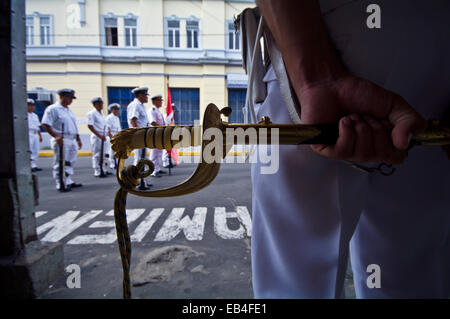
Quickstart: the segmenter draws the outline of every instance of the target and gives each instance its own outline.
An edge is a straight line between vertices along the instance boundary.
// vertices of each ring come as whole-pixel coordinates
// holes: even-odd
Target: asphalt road
[[[134,298],[252,298],[250,255],[250,225],[251,199],[250,166],[246,164],[223,164],[221,171],[215,181],[208,187],[194,194],[171,198],[146,198],[129,195],[127,204],[130,233],[133,237],[131,266]],[[59,193],[51,176],[52,158],[38,158],[38,165],[44,170],[37,173],[39,181],[40,202],[36,209],[36,218],[39,239],[46,241],[61,241],[64,245],[64,263],[66,267],[73,264],[80,266],[81,274],[81,288],[67,288],[68,273],[43,294],[42,298],[122,298],[122,272],[112,213],[114,196],[118,186],[115,176],[104,178],[94,178],[90,157],[78,157],[73,180],[84,185],[66,193]],[[183,164],[172,170],[172,175],[147,180],[153,184],[153,189],[175,185],[190,175],[197,164]]]
[[[132,237],[132,252],[131,269],[133,298],[252,298],[250,247],[251,243],[251,189],[249,164],[222,164],[220,173],[211,185],[196,193],[185,196],[169,198],[146,198],[129,195],[127,202],[129,230]],[[73,265],[80,268],[80,288],[69,288],[68,282],[74,283],[73,272],[68,272],[63,276],[43,294],[41,298],[122,298],[122,271],[112,212],[115,193],[119,186],[114,175],[106,178],[94,178],[90,157],[79,157],[75,166],[74,180],[84,185],[64,194],[57,191],[51,173],[52,158],[38,158],[38,165],[44,170],[37,173],[39,180],[40,203],[36,208],[36,217],[38,236],[43,241],[62,242],[64,249],[64,265],[73,271]],[[172,169],[172,176],[148,179],[154,189],[176,185],[193,173],[196,164],[184,164]],[[354,296],[350,273],[345,285],[347,298]]]

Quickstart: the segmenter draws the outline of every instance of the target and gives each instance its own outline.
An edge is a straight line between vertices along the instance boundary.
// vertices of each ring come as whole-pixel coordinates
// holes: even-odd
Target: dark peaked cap
[[[57,91],[58,95],[63,96],[68,96],[73,98],[76,99],[75,95],[75,91],[73,89],[67,88],[63,88],[65,89],[61,89]]]
[[[147,94],[148,96],[148,87],[138,87],[140,88],[136,88],[132,90],[132,93],[136,94],[134,95],[137,96],[139,94],[144,93],[142,94]]]
[[[95,97],[90,100],[90,101],[92,104],[97,103],[102,103],[104,102],[102,98],[100,97]]]

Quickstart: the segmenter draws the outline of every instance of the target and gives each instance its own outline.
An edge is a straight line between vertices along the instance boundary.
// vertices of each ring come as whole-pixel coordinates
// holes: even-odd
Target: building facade
[[[126,128],[126,106],[132,100],[131,88],[148,85],[150,94],[162,93],[166,97],[168,85],[171,89],[172,101],[175,105],[175,120],[177,124],[192,124],[195,120],[200,120],[206,105],[211,102],[221,106],[231,106],[234,110],[229,122],[242,122],[247,78],[242,68],[239,33],[235,32],[233,24],[234,18],[245,8],[255,6],[254,1],[191,0],[26,0],[27,88],[31,93],[41,88],[45,91],[55,91],[64,87],[74,88],[77,96],[71,107],[77,117],[81,134],[87,134],[86,115],[92,108],[90,98],[101,95],[108,104],[115,102],[120,103],[122,124]]]

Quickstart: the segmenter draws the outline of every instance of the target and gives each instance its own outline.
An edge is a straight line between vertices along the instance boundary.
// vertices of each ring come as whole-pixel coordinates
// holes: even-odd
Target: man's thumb
[[[392,137],[393,143],[395,147],[401,150],[406,150],[408,147],[411,139],[415,134],[419,133],[425,129],[426,125],[426,120],[407,103],[404,99],[399,96],[396,96],[393,101],[394,103],[393,107],[389,116],[390,121],[394,127],[392,131]]]

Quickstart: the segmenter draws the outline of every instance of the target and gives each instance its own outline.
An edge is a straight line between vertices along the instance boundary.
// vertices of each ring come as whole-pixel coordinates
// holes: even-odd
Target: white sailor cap
[[[35,101],[33,99],[29,98],[27,100],[27,104],[35,104]]]
[[[155,94],[157,95],[153,95],[151,98],[151,100],[159,98],[162,99],[162,94]]]
[[[131,92],[135,94],[136,97],[137,95],[142,93],[148,95],[148,87],[136,87],[138,88],[134,88]]]
[[[103,97],[95,97],[90,100],[90,101],[92,104],[97,103],[102,103],[104,102],[102,98]]]
[[[115,108],[118,109],[120,109],[120,105],[117,103],[113,103],[108,106],[108,110],[110,111]]]
[[[73,89],[67,88],[63,88],[65,89],[61,89],[57,91],[58,95],[63,96],[68,96],[73,98],[76,99],[75,95],[75,91]]]

